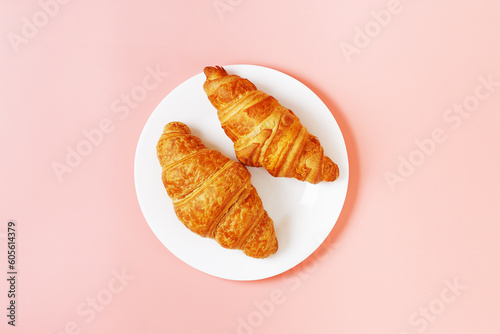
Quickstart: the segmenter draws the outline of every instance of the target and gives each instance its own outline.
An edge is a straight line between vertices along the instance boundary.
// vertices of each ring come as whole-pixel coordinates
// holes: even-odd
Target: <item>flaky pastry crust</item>
[[[236,155],[239,161],[248,166],[257,167],[263,167],[272,175],[278,177],[289,177],[315,184],[324,181],[331,182],[338,178],[339,174],[338,166],[329,158],[324,155],[323,149],[317,137],[311,135],[292,111],[284,107],[273,97],[261,91],[250,81],[237,75],[229,75],[222,66],[206,67],[204,71],[206,78],[203,88],[213,106],[217,109],[220,122],[226,134],[233,142]]]
[[[264,209],[262,202],[256,190],[251,183],[251,175],[241,163],[230,159],[218,151],[207,148],[200,139],[192,134],[188,126],[180,122],[171,122],[166,125],[157,145],[157,156],[162,167],[162,180],[166,190],[173,203],[175,212],[180,221],[191,231],[201,236],[215,239],[221,246],[231,249],[241,249],[246,255],[256,258],[265,258],[276,252],[278,248],[273,222]]]

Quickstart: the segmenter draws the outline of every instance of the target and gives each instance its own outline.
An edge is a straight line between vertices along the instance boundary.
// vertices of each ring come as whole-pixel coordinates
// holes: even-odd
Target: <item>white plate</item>
[[[200,237],[187,229],[178,219],[174,212],[172,203],[163,186],[161,179],[161,168],[156,156],[156,145],[165,125],[172,121],[181,121],[189,126],[193,134],[201,138],[209,148],[216,149],[236,161],[232,141],[224,133],[220,125],[215,108],[211,105],[203,89],[205,75],[201,73],[189,79],[171,91],[157,107],[148,120],[139,139],[135,160],[135,183],[139,204],[147,222],[160,241],[178,258],[198,270],[217,277],[234,280],[255,280],[267,278],[284,272],[300,263],[316,250],[332,230],[340,214],[345,200],[349,177],[347,152],[342,134],[337,123],[326,105],[306,86],[292,77],[272,69],[251,65],[231,65],[224,67],[229,74],[236,74],[249,79],[260,89],[275,97],[284,106],[292,110],[311,133],[319,138],[326,154],[339,165],[340,175],[336,182],[324,182],[315,185],[289,178],[275,178],[262,168],[248,168],[252,175],[252,183],[257,190],[269,215],[273,219],[279,246],[277,253],[265,259],[254,259],[244,255],[242,251],[222,248],[214,240]]]

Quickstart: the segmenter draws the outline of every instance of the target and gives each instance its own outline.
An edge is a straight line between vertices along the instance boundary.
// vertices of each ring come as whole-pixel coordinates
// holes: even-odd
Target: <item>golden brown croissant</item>
[[[248,166],[259,167],[263,166],[271,175],[281,177],[290,177],[315,184],[324,181],[333,181],[338,178],[339,172],[338,166],[329,158],[324,156],[323,149],[317,137],[311,135],[292,111],[284,107],[273,97],[257,89],[255,85],[248,80],[236,75],[228,75],[224,68],[218,66],[214,67],[206,67],[204,71],[206,78],[203,88],[213,106],[217,109],[221,125],[227,135],[233,142],[236,155],[239,161]]]
[[[175,213],[188,229],[203,237],[213,238],[223,247],[231,249],[241,249],[246,255],[257,258],[264,258],[276,252],[278,248],[273,222],[264,209],[262,202],[256,190],[251,183],[251,175],[244,165],[238,162],[230,159],[218,151],[207,148],[199,138],[191,134],[189,127],[181,122],[171,122],[166,125],[157,145],[157,156],[162,167],[162,181],[169,196],[173,202]]]

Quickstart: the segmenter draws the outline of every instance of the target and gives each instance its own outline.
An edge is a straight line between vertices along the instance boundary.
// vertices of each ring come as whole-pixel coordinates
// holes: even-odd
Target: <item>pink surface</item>
[[[499,194],[500,55],[500,4],[495,0],[397,1],[270,1],[216,0],[175,2],[33,0],[18,2],[2,1],[0,55],[0,148],[2,152],[0,206],[0,277],[1,333],[346,333],[414,334],[419,333],[500,333],[500,286],[500,224]],[[296,268],[278,276],[255,282],[228,281],[204,274],[179,261],[157,240],[141,214],[134,187],[133,164],[137,141],[145,122],[156,106],[173,88],[211,64],[257,64],[277,69],[304,82],[328,105],[344,134],[350,159],[351,178],[345,207],[333,231],[318,251]],[[9,220],[16,223],[16,327],[8,325],[7,229]]]

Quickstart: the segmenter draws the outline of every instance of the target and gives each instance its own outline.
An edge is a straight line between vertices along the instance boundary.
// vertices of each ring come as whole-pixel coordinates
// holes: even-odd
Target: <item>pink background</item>
[[[500,333],[500,260],[499,157],[500,91],[500,3],[496,0],[470,0],[270,1],[258,0],[134,1],[0,0],[0,148],[1,152],[0,233],[0,318],[1,333],[334,333],[338,334],[365,333],[402,334],[425,333]],[[209,65],[252,64],[275,68],[304,82],[327,104],[343,132],[349,153],[351,178],[345,207],[330,236],[315,254],[294,269],[273,278],[251,282],[226,281],[200,272],[178,260],[155,237],[141,213],[134,188],[133,167],[136,145],[143,126],[154,108],[171,90]],[[7,221],[16,221],[18,250],[17,327],[7,326]],[[88,154],[58,178],[53,164],[64,164],[68,151],[78,149]],[[89,133],[107,123],[91,148],[82,144]],[[150,70],[160,73],[147,90],[139,88]],[[128,106],[120,99],[134,93],[136,98]]]

